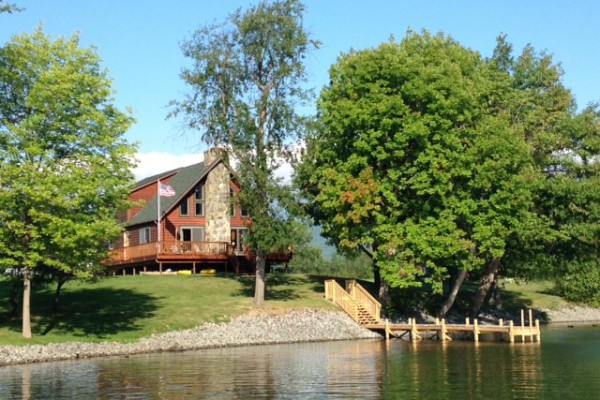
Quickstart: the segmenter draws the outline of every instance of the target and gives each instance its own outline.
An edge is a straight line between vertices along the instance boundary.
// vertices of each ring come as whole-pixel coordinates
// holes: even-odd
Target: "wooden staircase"
[[[381,304],[373,297],[359,284],[354,280],[346,281],[346,290],[342,287],[334,280],[327,280],[325,283],[325,299],[331,301],[338,305],[356,322],[361,325],[376,324],[380,323]]]

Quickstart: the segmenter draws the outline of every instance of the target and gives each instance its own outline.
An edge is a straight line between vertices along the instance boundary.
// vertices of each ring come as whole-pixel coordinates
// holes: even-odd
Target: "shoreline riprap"
[[[154,335],[132,343],[101,342],[97,343],[76,342],[22,346],[0,346],[0,365],[4,365],[80,359],[93,357],[124,356],[147,353],[192,350],[207,348],[273,344],[381,338],[381,336],[357,325],[353,320],[342,312],[308,309],[306,310],[295,310],[276,315],[265,312],[242,316],[227,323],[206,323],[191,329]]]
[[[97,343],[85,342],[75,342],[20,346],[12,345],[0,346],[0,366],[5,365],[80,359],[96,357],[127,356],[136,354],[181,351],[223,347],[291,343],[382,338],[381,336],[357,325],[352,319],[342,312],[311,309],[303,310],[288,310],[277,313],[267,312],[256,312],[239,317],[227,323],[206,323],[191,329],[159,334],[131,343],[101,342]],[[548,322],[559,324],[572,323],[574,324],[600,322],[600,308],[568,306],[555,310],[538,310],[546,314]]]

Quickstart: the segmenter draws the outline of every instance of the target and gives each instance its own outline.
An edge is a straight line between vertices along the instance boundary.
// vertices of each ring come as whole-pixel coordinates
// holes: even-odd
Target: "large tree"
[[[78,36],[53,39],[38,29],[34,33],[16,36],[0,50],[0,218],[0,266],[19,270],[24,283],[23,306],[23,335],[30,338],[30,285],[32,277],[39,270],[54,269],[60,276],[67,274],[78,277],[90,277],[107,255],[109,242],[121,232],[115,213],[126,205],[129,186],[133,178],[130,171],[134,148],[123,139],[123,134],[132,122],[132,118],[116,109],[113,103],[111,83],[94,49],[80,48]]]
[[[510,116],[493,111],[508,82],[477,53],[467,49],[445,35],[409,32],[402,41],[382,44],[377,48],[343,54],[330,70],[331,82],[323,91],[319,100],[319,130],[308,142],[306,154],[298,172],[297,181],[308,199],[308,208],[324,229],[324,234],[342,246],[370,248],[383,280],[393,286],[404,288],[426,284],[436,293],[443,293],[444,283],[453,278],[455,284],[440,312],[444,314],[450,307],[467,271],[495,268],[506,251],[507,242],[520,231],[529,230],[537,219],[531,208],[531,194],[527,182],[532,176],[532,159],[528,144],[511,126]]]
[[[234,160],[242,189],[239,200],[253,218],[249,241],[256,253],[255,305],[263,305],[265,292],[265,259],[270,250],[286,244],[285,221],[288,217],[284,210],[289,200],[289,193],[274,176],[274,172],[286,157],[287,147],[295,137],[303,131],[305,120],[297,112],[299,106],[309,99],[310,92],[302,88],[306,76],[303,62],[308,51],[318,44],[310,39],[302,24],[304,6],[298,0],[284,0],[271,2],[261,2],[245,11],[239,10],[228,17],[225,23],[201,28],[183,46],[184,54],[193,60],[194,66],[183,71],[182,78],[189,86],[191,92],[184,100],[175,102],[175,115],[183,114],[189,127],[200,130],[205,143],[226,148]]]

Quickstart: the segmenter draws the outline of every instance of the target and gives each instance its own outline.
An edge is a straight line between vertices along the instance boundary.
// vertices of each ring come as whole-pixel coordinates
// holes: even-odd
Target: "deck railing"
[[[116,264],[133,261],[150,259],[162,256],[187,256],[230,255],[232,251],[231,245],[226,242],[216,242],[197,241],[193,242],[166,242],[155,242],[115,249],[110,252],[108,264]]]
[[[325,280],[325,299],[331,301],[340,306],[355,322],[359,323],[359,306],[357,302],[351,297],[349,293],[334,280]]]
[[[346,287],[347,291],[354,300],[371,314],[378,323],[380,320],[381,308],[381,304],[369,293],[360,285],[354,280],[350,280],[346,282]]]

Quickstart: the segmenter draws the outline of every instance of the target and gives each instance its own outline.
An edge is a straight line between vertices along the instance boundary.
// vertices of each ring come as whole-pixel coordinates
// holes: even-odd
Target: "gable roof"
[[[223,161],[218,159],[207,167],[204,162],[202,162],[189,166],[169,171],[146,178],[138,182],[136,188],[148,185],[163,177],[169,176],[173,175],[168,184],[174,189],[176,195],[172,197],[161,197],[161,215],[165,215],[207,175],[210,170]],[[157,196],[155,194],[144,206],[126,225],[131,226],[156,221],[158,214]]]

